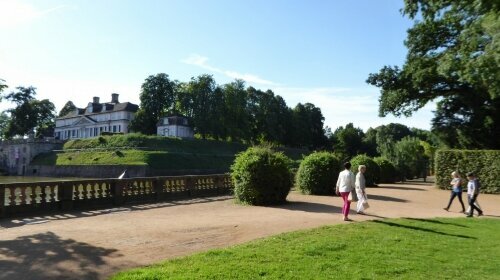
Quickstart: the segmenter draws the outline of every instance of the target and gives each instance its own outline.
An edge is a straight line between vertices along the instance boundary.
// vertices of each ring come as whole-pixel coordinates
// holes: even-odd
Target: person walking
[[[468,202],[470,207],[470,212],[467,213],[467,217],[473,217],[474,209],[476,209],[478,213],[478,217],[479,216],[483,215],[483,211],[475,205],[475,203],[479,194],[480,188],[480,183],[478,179],[472,171],[467,174],[467,178],[469,181],[467,185]]]
[[[366,182],[364,174],[366,171],[366,166],[364,165],[359,165],[358,169],[358,173],[356,174],[355,187],[358,199],[357,205],[357,209],[356,209],[358,214],[364,214],[364,211],[367,205],[368,205],[367,201],[366,190]]]
[[[351,221],[348,217],[349,212],[350,208],[350,202],[348,198],[350,192],[354,190],[355,184],[355,179],[354,174],[350,171],[351,165],[350,161],[343,164],[345,169],[339,173],[338,179],[336,185],[336,191],[337,195],[341,196],[343,200],[343,205],[342,212],[344,221]]]
[[[465,207],[462,198],[462,180],[459,173],[455,171],[451,173],[452,179],[450,183],[452,187],[451,194],[447,207],[443,208],[444,210],[448,211],[455,197],[458,197],[458,199],[462,207],[462,209],[461,213],[465,213]]]

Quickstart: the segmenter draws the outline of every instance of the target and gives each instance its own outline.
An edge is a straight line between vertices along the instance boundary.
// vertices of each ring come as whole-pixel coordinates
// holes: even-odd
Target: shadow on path
[[[389,189],[400,190],[404,190],[421,191],[427,191],[427,190],[419,188],[408,187],[404,186],[399,187],[393,186],[383,186],[383,185],[376,188],[381,189]]]
[[[455,237],[469,239],[476,239],[478,238],[474,237],[463,235],[452,234],[448,233],[420,227],[408,225],[399,224],[397,223],[384,220],[373,220],[373,222],[390,226],[404,228],[414,230],[422,231],[442,235]]]
[[[69,239],[63,239],[51,232],[37,234],[19,237],[13,240],[0,241],[0,279],[97,279],[99,276],[96,270],[101,266],[109,266],[103,259],[103,257],[110,256],[120,256],[115,249],[108,249],[100,247],[95,247],[88,244]]]
[[[434,184],[434,182],[413,181],[407,181],[403,182],[398,182],[395,184],[400,185],[416,185],[429,186],[433,186]]]
[[[394,197],[380,195],[376,195],[370,194],[368,192],[368,200],[372,199],[375,200],[387,201],[394,202],[408,202],[408,200]]]
[[[78,211],[74,210],[66,212],[58,212],[53,214],[31,215],[18,218],[8,218],[0,219],[0,230],[3,228],[10,228],[49,222],[55,220],[66,220],[70,219],[95,216],[109,214],[115,214],[119,213],[152,209],[169,207],[181,205],[186,205],[229,200],[234,198],[231,196],[219,196],[215,197],[205,197],[182,200],[170,201],[153,203],[128,205],[119,207]]]
[[[319,213],[341,213],[342,209],[341,207],[334,206],[332,205],[312,202],[290,201],[292,202],[287,202],[286,204],[275,206],[269,206],[270,208],[287,209],[285,210],[299,211]]]

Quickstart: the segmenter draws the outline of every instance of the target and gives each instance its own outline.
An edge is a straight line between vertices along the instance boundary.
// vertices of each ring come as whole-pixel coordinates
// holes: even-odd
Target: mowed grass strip
[[[162,263],[117,274],[111,279],[500,279],[500,219],[485,218],[477,219],[458,218],[450,219],[388,219],[323,227],[315,229],[283,234],[224,249],[214,250],[182,258],[170,260]]]

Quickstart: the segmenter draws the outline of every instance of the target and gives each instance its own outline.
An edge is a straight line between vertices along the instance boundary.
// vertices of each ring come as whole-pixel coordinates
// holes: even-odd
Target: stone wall
[[[58,166],[36,165],[29,165],[24,175],[28,176],[64,177],[95,178],[117,178],[126,169],[128,177],[140,177],[163,176],[201,175],[214,174],[220,174],[228,172],[228,170],[214,169],[194,169],[172,170],[162,170],[152,169],[147,166],[113,165],[66,165]]]
[[[27,176],[35,176],[58,177],[67,177],[90,178],[116,178],[126,170],[127,170],[128,177],[146,177],[148,166],[137,166],[115,165],[66,165],[60,166],[38,165],[30,165],[25,174]]]
[[[53,150],[61,149],[64,142],[51,139],[17,139],[19,140],[0,141],[0,168],[12,175],[26,175],[30,172],[27,169],[29,164],[35,156],[41,153],[51,152]]]

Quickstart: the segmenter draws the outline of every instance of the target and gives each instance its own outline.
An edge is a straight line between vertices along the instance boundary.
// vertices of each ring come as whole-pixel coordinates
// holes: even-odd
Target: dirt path
[[[236,205],[230,197],[221,197],[135,206],[95,211],[80,212],[15,220],[0,220],[0,279],[103,279],[120,270],[153,263],[166,259],[214,248],[224,247],[279,233],[320,226],[341,223],[341,199],[337,197],[309,196],[292,193],[288,196],[289,204],[277,207],[253,207]],[[449,191],[438,190],[429,184],[393,184],[368,189],[370,208],[365,216],[351,214],[351,218],[356,222],[372,219],[399,217],[429,218],[434,217],[461,217],[459,203],[455,200],[449,212],[442,210],[449,198]],[[500,195],[482,195],[478,197],[486,217],[500,218]]]

